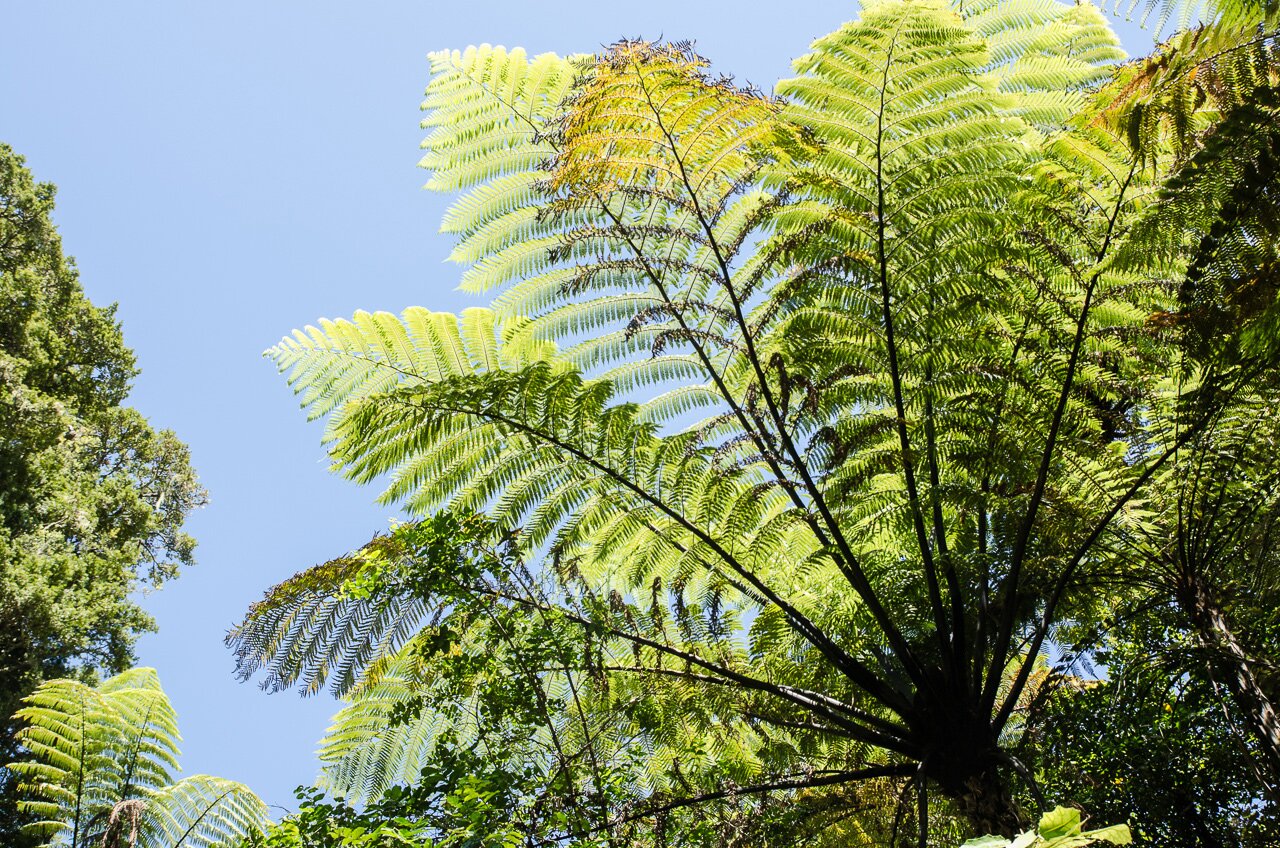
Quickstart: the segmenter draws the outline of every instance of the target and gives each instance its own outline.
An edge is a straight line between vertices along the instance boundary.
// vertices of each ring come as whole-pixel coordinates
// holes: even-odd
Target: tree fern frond
[[[168,848],[216,848],[239,844],[249,836],[264,831],[268,821],[266,805],[244,785],[224,779],[205,775],[194,775],[150,793],[143,813],[141,845]]]
[[[301,684],[305,693],[315,693],[328,686],[334,694],[342,695],[360,682],[369,664],[380,656],[394,652],[418,630],[427,612],[422,604],[405,598],[372,603],[343,595],[343,586],[358,573],[364,562],[359,552],[309,569],[273,588],[264,599],[251,607],[245,619],[228,633],[227,642],[236,654],[238,674],[245,680],[263,671],[262,687],[275,692]]]

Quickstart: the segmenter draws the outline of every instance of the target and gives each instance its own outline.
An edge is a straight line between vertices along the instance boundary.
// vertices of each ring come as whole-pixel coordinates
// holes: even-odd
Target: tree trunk
[[[1216,662],[1227,671],[1223,683],[1245,716],[1251,732],[1257,744],[1259,756],[1266,768],[1265,786],[1273,800],[1280,802],[1280,719],[1273,704],[1259,683],[1253,669],[1253,661],[1235,636],[1224,613],[1203,579],[1192,575],[1182,599],[1184,606],[1196,629],[1200,642],[1215,655],[1210,662]]]
[[[1027,823],[1013,799],[1010,785],[998,768],[993,764],[982,771],[971,776],[965,783],[963,790],[955,796],[959,810],[974,828],[974,836],[993,835],[1012,837],[1025,828]]]
[[[937,791],[955,803],[955,810],[971,824],[975,836],[992,835],[1011,837],[1026,827],[1024,813],[1014,801],[1011,780],[1012,762],[999,746],[999,733],[977,697],[958,686],[938,668],[929,686],[915,693],[913,725],[924,744],[925,753],[921,760],[921,773]]]

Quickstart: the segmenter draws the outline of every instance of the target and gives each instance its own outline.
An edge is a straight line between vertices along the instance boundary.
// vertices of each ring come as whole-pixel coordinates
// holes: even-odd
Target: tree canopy
[[[184,446],[171,431],[155,431],[140,413],[124,404],[137,369],[132,352],[125,346],[113,307],[96,307],[84,296],[73,261],[65,257],[52,219],[54,186],[34,181],[20,155],[0,144],[0,682],[0,712],[6,723],[0,748],[6,763],[17,756],[10,717],[41,681],[68,676],[122,671],[132,663],[132,644],[139,633],[152,629],[152,621],[131,596],[140,588],[160,585],[192,561],[194,542],[181,528],[188,513],[206,501]],[[5,820],[12,814],[11,802],[3,803]],[[16,839],[7,821],[0,829]]]
[[[406,524],[272,589],[229,636],[246,677],[263,671],[268,688],[331,689],[349,700],[322,747],[323,785],[443,844],[630,845],[956,844],[968,836],[1024,830],[1051,789],[1080,804],[1098,796],[1059,779],[1076,694],[1093,692],[1081,665],[1113,658],[1117,686],[1141,655],[1131,622],[1168,616],[1166,681],[1207,681],[1246,771],[1234,798],[1262,813],[1239,837],[1265,845],[1273,826],[1280,746],[1266,661],[1275,572],[1277,354],[1277,9],[1231,2],[1142,61],[1126,64],[1106,19],[1092,4],[883,0],[813,46],[771,96],[715,75],[689,45],[624,40],[595,55],[567,58],[487,47],[435,54],[426,103],[428,187],[457,195],[441,227],[455,237],[462,289],[491,297],[491,307],[450,315],[419,308],[320,322],[268,350],[324,430],[334,468],[408,511]],[[1078,783],[1112,765],[1081,756]],[[297,826],[279,844],[305,844]]]

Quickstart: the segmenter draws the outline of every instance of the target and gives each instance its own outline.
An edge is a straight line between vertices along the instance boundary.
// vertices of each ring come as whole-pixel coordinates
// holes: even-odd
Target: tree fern
[[[250,790],[238,783],[199,774],[170,784],[177,769],[178,737],[175,714],[152,669],[129,670],[94,687],[72,680],[53,680],[39,686],[15,717],[24,723],[17,740],[30,754],[30,760],[7,766],[19,776],[19,807],[41,819],[29,828],[46,839],[47,846],[140,846],[144,848],[199,848],[233,844],[266,825],[266,807]]]
[[[563,60],[488,49],[435,56],[428,105],[430,186],[461,193],[446,217],[465,289],[491,295],[493,307],[452,317],[418,309],[320,324],[268,350],[324,431],[335,469],[404,506],[415,520],[274,590],[231,635],[246,675],[265,668],[269,685],[331,685],[350,699],[324,748],[330,788],[371,798],[415,771],[473,757],[523,770],[505,813],[568,840],[700,827],[697,808],[725,832],[846,835],[840,816],[857,816],[863,838],[893,842],[907,816],[923,835],[930,816],[1012,834],[1029,816],[1012,799],[1017,784],[1035,796],[1034,773],[1012,753],[1045,672],[1041,649],[1066,623],[1104,619],[1122,585],[1121,540],[1153,532],[1173,474],[1223,416],[1249,419],[1269,363],[1245,367],[1237,352],[1266,333],[1275,293],[1242,269],[1272,246],[1271,176],[1254,193],[1268,202],[1246,210],[1244,174],[1271,166],[1270,100],[1240,84],[1275,87],[1265,61],[1244,75],[1207,55],[1113,70],[1118,42],[1096,9],[1031,0],[967,5],[885,0],[814,45],[772,97],[713,76],[689,46],[622,41],[597,56]],[[1144,112],[1136,103],[1207,60],[1220,80],[1202,83],[1212,94]],[[1222,339],[1221,325],[1188,320],[1208,303],[1240,321],[1228,356],[1198,352],[1195,332]]]

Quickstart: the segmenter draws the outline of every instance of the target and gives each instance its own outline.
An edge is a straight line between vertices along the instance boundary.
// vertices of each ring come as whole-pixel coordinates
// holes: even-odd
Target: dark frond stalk
[[[899,735],[905,732],[903,728],[872,714],[855,708],[842,702],[808,690],[799,690],[794,687],[783,687],[797,692],[808,698],[817,698],[829,706],[894,735]],[[663,539],[683,554],[690,554],[688,548],[664,534],[661,530],[646,522],[647,526],[653,534]],[[756,597],[755,593],[730,578],[725,578],[740,592],[750,597]],[[705,570],[712,571],[712,567],[698,558],[698,562]],[[881,662],[887,662],[887,658],[880,654]]]
[[[924,415],[926,446],[926,456],[930,481],[930,497],[932,514],[934,542],[947,586],[947,591],[951,604],[951,646],[957,682],[963,689],[968,687],[966,631],[966,621],[964,609],[964,598],[955,565],[946,541],[946,531],[941,501],[941,487],[932,392],[931,387],[926,390]],[[926,386],[932,383],[932,366],[926,370]]]
[[[839,731],[831,727],[810,721],[789,720],[776,716],[768,715],[758,711],[748,709],[743,712],[744,718],[766,724],[793,730],[798,730],[824,734],[837,737],[842,735]]]
[[[138,731],[131,750],[128,755],[126,769],[121,778],[120,788],[117,793],[118,797],[123,801],[128,799],[133,788],[133,777],[139,762],[144,735],[149,724],[157,699],[149,699],[146,713],[138,726]]]
[[[659,528],[646,521],[645,526],[654,536],[661,539],[683,555],[691,556],[689,549],[684,545],[673,539]],[[762,598],[750,587],[745,585],[735,578],[725,575],[721,577],[738,592],[758,603],[766,603],[767,599]],[[700,558],[695,559],[701,567],[709,572],[717,572],[715,568]],[[724,572],[719,572],[722,576]]]
[[[898,795],[893,822],[890,833],[890,837],[887,848],[897,848],[899,831],[905,816],[907,808],[907,797],[912,791],[920,778],[918,772],[914,772],[906,782]]]
[[[928,803],[927,782],[922,776],[918,776],[916,788],[917,792],[917,821],[918,829],[917,848],[927,848],[928,840]]]
[[[704,347],[700,342],[698,333],[690,327],[684,316],[684,311],[672,297],[661,275],[653,269],[651,261],[627,231],[619,215],[610,208],[605,200],[597,195],[597,202],[614,223],[617,230],[642,266],[645,275],[658,291],[663,303],[667,305],[719,394],[729,407],[739,425],[752,441],[779,483],[788,494],[796,508],[804,514],[808,512],[806,505],[797,495],[795,482],[786,474],[776,460],[775,452],[765,434],[752,425],[750,418],[729,388]]]
[[[866,690],[868,694],[896,712],[906,709],[903,699],[867,667],[850,655],[807,617],[770,588],[752,571],[744,566],[714,538],[665,501],[636,484],[631,478],[551,433],[545,433],[497,411],[459,409],[440,406],[435,409],[492,420],[546,443],[589,465],[680,525],[718,556],[730,569],[781,611],[793,628],[839,669]]]
[[[906,764],[891,764],[850,771],[846,771],[782,780],[764,784],[714,791],[659,804],[614,820],[611,825],[616,826],[680,808],[692,806],[729,797],[762,794],[774,791],[814,788],[875,779],[911,775],[913,767]]]
[[[972,667],[972,691],[979,691],[983,683],[983,669],[982,660],[987,650],[987,630],[990,612],[991,573],[988,546],[989,524],[987,501],[990,496],[993,459],[1014,370],[1032,320],[1028,315],[1011,351],[1007,370],[1008,378],[998,398],[993,413],[986,446],[986,461],[981,482],[982,499],[977,516],[977,545],[982,571],[978,612],[976,617],[974,655]]]
[[[86,766],[88,749],[87,726],[87,717],[88,711],[84,693],[80,692],[79,722],[79,747],[77,759],[76,785],[74,800],[74,813],[72,819],[72,838],[71,845],[75,848],[79,845],[85,801]]]
[[[901,696],[878,677],[869,668],[846,652],[806,616],[771,589],[753,572],[746,568],[717,540],[674,508],[636,483],[627,475],[612,468],[553,434],[545,432],[493,410],[456,408],[437,406],[438,410],[490,420],[502,424],[552,446],[585,463],[669,517],[710,549],[736,574],[771,603],[781,610],[793,629],[870,695],[892,710],[900,714],[909,708]]]
[[[794,704],[808,708],[814,704],[847,715],[892,735],[902,737],[907,733],[905,729],[882,718],[820,693],[783,684],[765,684],[777,689],[776,694],[773,690],[754,686],[749,687],[768,694],[785,695]],[[715,686],[726,686],[743,685],[740,681],[673,669],[639,666],[633,667],[607,666],[606,670],[622,672],[649,673]],[[844,730],[825,726],[807,725],[811,729],[843,736]],[[758,715],[763,720],[782,724],[780,719]],[[684,655],[665,652],[682,659],[687,659]],[[635,640],[632,636],[619,636],[619,638]],[[725,668],[716,664],[712,664],[719,669]]]
[[[1008,648],[1015,622],[1021,572],[1028,545],[1044,495],[1057,446],[1057,441],[1064,420],[1085,340],[1093,300],[1104,269],[1097,268],[1087,284],[1062,385],[1057,401],[1026,513],[1020,525],[1011,554],[1009,569],[1001,594],[1002,616],[983,693],[983,704],[988,710],[993,707],[998,696],[999,683],[1008,657]],[[1128,173],[1121,186],[1109,219],[1104,239],[1095,257],[1095,266],[1104,260],[1111,246],[1120,214],[1126,200],[1126,193],[1137,172],[1139,160],[1134,156]],[[1073,571],[1075,565],[1068,565],[1063,574]],[[1107,522],[1118,511],[1118,507],[1108,515]]]
[[[1209,423],[1211,416],[1206,415],[1195,425],[1188,428],[1158,457],[1152,461],[1115,502],[1077,549],[1057,580],[1045,604],[1045,609],[1027,645],[1026,653],[1008,694],[995,719],[995,728],[1002,728],[1012,713],[1034,667],[1034,663],[1055,619],[1057,609],[1076,571],[1120,510],[1134,498],[1162,466]]]
[[[709,355],[691,334],[690,342],[717,389],[731,409],[743,430],[750,436],[773,473],[821,544],[830,547],[830,542],[826,535],[813,519],[809,510],[797,494],[795,483],[782,469],[766,436],[753,426],[751,418],[738,402],[711,361]],[[847,562],[857,563],[845,541],[840,546],[849,552],[845,565],[841,570],[848,576],[853,573],[858,581],[853,585],[864,600],[891,642],[904,660],[905,666],[914,679],[919,676],[918,667],[907,643],[878,599],[866,577],[858,570],[851,572],[847,567]],[[892,691],[872,671],[849,657],[850,661],[862,667],[855,677],[844,664],[837,662],[837,666],[849,674],[851,679],[864,689],[870,686],[882,692]],[[641,249],[623,234],[632,250],[645,264],[645,273],[667,304],[674,304],[663,281],[649,266]],[[834,526],[835,522],[824,502],[820,501],[815,504],[827,518],[830,525]],[[602,200],[601,205],[620,228],[621,222]],[[674,310],[681,327],[687,331],[687,324],[679,310]],[[823,640],[832,641],[824,634],[819,634]],[[631,481],[623,481],[629,488]],[[837,649],[846,656],[842,649]],[[812,640],[807,634],[805,638]]]
[[[693,347],[720,394],[733,411],[741,426],[756,442],[757,448],[766,459],[779,482],[791,496],[795,504],[807,517],[808,511],[796,495],[794,484],[771,457],[772,453],[761,440],[761,434],[751,427],[739,404],[701,345],[693,341]],[[617,229],[622,234],[635,255],[644,265],[644,273],[659,291],[665,303],[672,307],[673,314],[687,335],[690,329],[684,320],[682,311],[675,305],[659,275],[654,272],[645,253],[625,231],[625,225],[598,193],[595,198]],[[536,136],[541,134],[542,129],[502,96],[468,74],[460,70],[474,84],[530,126]],[[690,189],[691,198],[697,203],[696,194]],[[686,175],[684,182],[688,190],[689,184]],[[886,622],[892,627],[892,622],[886,618]]]
[[[662,121],[661,109],[654,103],[640,73],[641,88],[656,122],[677,165],[682,181],[693,205],[695,215],[716,258],[726,294],[733,308],[735,321],[743,337],[745,352],[770,413],[776,433],[801,479],[806,493],[824,521],[825,532],[818,528],[809,511],[795,493],[793,483],[787,489],[824,548],[832,546],[828,536],[835,541],[840,569],[867,606],[908,673],[918,685],[925,681],[914,653],[878,597],[811,474],[807,461],[795,445],[766,375],[739,298],[734,288],[728,263],[709,219],[704,213],[675,139]],[[779,482],[791,480],[783,475],[776,461],[770,460],[771,467],[778,466]],[[762,433],[766,441],[772,442],[767,433]]]
[[[1048,812],[1050,808],[1032,771],[1016,756],[1005,750],[1000,758],[1021,778],[1036,804],[1040,813]]]
[[[174,848],[182,848],[186,841],[192,834],[196,833],[200,825],[218,806],[233,790],[228,788],[207,804],[200,814],[193,819],[190,824],[180,837],[173,844]]]
[[[904,729],[822,694],[783,684],[776,684],[755,678],[706,659],[696,653],[680,649],[666,643],[614,627],[603,625],[598,621],[560,608],[558,613],[571,622],[680,660],[724,678],[723,686],[735,685],[772,695],[800,707],[837,725],[851,738],[881,747],[889,751],[910,757],[915,756],[915,748],[905,741],[907,733]],[[509,602],[528,607],[538,606],[539,602],[531,598],[506,594],[489,587],[488,592]],[[852,716],[885,729],[881,732],[858,724]],[[543,605],[544,610],[550,610],[549,606]]]
[[[879,105],[876,115],[877,124],[875,142],[876,218],[877,263],[887,359],[894,398],[896,425],[902,467],[917,544],[920,552],[941,655],[945,658],[952,653],[948,625],[916,480],[907,423],[903,386],[894,326],[886,241],[884,156],[883,151],[886,96],[898,32],[894,33],[887,50],[879,93]],[[957,678],[961,676],[953,655],[951,671]],[[962,621],[955,621],[953,626],[962,627]]]

